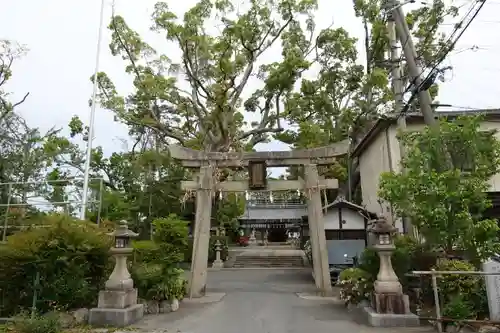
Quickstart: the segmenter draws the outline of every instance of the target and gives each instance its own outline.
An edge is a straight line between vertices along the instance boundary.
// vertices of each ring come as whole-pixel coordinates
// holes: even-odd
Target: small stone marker
[[[500,320],[500,275],[486,275],[485,278],[486,287],[488,302],[490,316],[490,320],[494,320],[496,321]],[[491,259],[484,263],[483,264],[483,271],[490,273],[500,273],[500,262],[496,260],[491,260]]]

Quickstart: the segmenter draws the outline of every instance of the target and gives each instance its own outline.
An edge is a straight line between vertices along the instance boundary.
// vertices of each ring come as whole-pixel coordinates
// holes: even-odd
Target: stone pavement
[[[192,302],[182,304],[178,312],[163,315],[149,316],[135,326],[137,330],[151,332],[208,333],[302,333],[306,332],[323,333],[352,333],[385,332],[389,333],[420,332],[432,332],[430,328],[407,329],[397,328],[391,329],[371,328],[356,322],[356,318],[340,304],[331,300],[320,300],[316,297],[310,297],[306,299],[298,297],[297,293],[308,294],[314,293],[315,289],[309,269],[300,270],[274,269],[245,269],[241,270],[231,270],[209,271],[207,291],[215,294],[223,292],[225,296],[221,301],[214,303],[197,304]]]

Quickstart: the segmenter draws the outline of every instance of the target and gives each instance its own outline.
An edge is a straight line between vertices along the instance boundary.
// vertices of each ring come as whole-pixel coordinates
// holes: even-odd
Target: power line
[[[430,82],[434,80],[438,73],[437,68],[446,58],[453,49],[458,41],[474,20],[475,19],[486,2],[485,0],[476,0],[471,6],[466,14],[461,21],[462,23],[457,25],[445,44],[437,54],[439,54],[443,51],[442,55],[437,60],[427,76],[422,81],[420,85],[414,89],[410,98],[400,114],[404,114],[409,110],[410,104],[416,96],[424,87],[424,85],[429,85]],[[472,12],[475,7],[477,9],[476,10],[460,32],[458,32],[464,22],[468,19],[467,18]],[[410,85],[413,86],[415,82],[415,78]],[[452,38],[458,33],[458,35],[452,41]],[[423,74],[424,70],[421,71],[420,76]],[[476,7],[479,3],[479,7]]]

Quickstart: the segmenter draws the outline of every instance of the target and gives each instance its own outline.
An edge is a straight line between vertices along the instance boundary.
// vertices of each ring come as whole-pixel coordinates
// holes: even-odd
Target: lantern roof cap
[[[370,230],[372,233],[377,234],[391,234],[397,231],[397,228],[396,228],[391,224],[383,217],[379,216],[377,219],[369,221],[372,226]]]
[[[118,227],[111,233],[109,233],[110,236],[119,237],[123,237],[134,238],[138,236],[139,236],[139,234],[132,231],[133,230],[128,229],[128,222],[125,220],[121,220],[119,223]]]

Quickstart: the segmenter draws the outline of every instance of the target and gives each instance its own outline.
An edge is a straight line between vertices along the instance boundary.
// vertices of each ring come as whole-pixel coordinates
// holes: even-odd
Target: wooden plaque
[[[254,190],[259,190],[266,189],[267,185],[267,170],[265,161],[250,161],[248,165],[249,177],[249,189]]]

